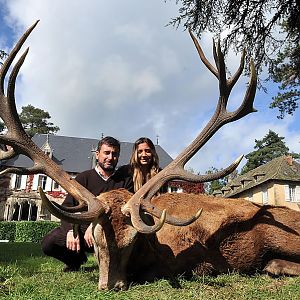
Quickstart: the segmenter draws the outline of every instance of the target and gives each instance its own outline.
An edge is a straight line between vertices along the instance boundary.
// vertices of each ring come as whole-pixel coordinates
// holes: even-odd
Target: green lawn
[[[300,277],[293,277],[272,278],[265,275],[247,276],[231,274],[214,277],[196,277],[189,281],[179,278],[182,289],[172,288],[166,280],[159,280],[151,284],[133,285],[126,291],[117,293],[113,291],[97,292],[98,270],[93,255],[90,256],[87,263],[79,273],[62,273],[62,264],[53,259],[43,256],[38,244],[28,243],[0,243],[0,299],[11,300],[9,299],[32,300],[38,299],[45,300],[62,299],[66,300],[73,299],[140,299],[144,300],[161,299],[246,299],[280,299],[284,300],[295,299],[300,299]]]

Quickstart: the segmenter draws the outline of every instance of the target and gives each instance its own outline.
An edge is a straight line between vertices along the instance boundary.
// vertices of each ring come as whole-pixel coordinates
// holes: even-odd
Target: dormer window
[[[46,151],[45,149],[44,153],[50,158],[52,158],[52,152],[50,151]]]
[[[228,187],[223,187],[221,190],[222,194],[225,195],[229,192],[230,192],[230,188]]]
[[[41,148],[46,155],[51,159],[52,159],[53,151],[49,142],[49,134],[47,134],[46,141],[44,144]]]
[[[257,173],[253,175],[255,181],[257,182],[262,179],[265,175],[265,173]]]
[[[240,185],[238,184],[233,184],[231,185],[230,186],[231,190],[234,191],[238,189],[239,186],[240,188]]]
[[[97,166],[96,154],[97,148],[96,148],[93,146],[91,150],[91,157],[90,155],[91,161],[91,167],[92,169],[95,168],[96,164]]]
[[[244,187],[252,181],[251,179],[242,179],[241,181],[242,187]]]

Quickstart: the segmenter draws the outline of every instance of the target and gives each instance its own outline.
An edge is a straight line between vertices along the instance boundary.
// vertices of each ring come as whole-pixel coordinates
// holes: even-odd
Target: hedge
[[[0,240],[8,240],[11,242],[30,242],[39,243],[46,234],[53,229],[59,226],[59,222],[45,221],[10,221],[12,222],[4,221],[0,221]]]
[[[16,222],[11,222],[1,221],[0,224],[0,240],[6,240],[13,241],[15,240],[16,226]]]

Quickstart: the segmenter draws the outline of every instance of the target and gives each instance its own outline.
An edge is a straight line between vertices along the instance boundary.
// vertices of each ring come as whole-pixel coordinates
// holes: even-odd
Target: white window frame
[[[284,185],[285,191],[285,199],[287,202],[300,203],[300,186],[298,186],[294,184]]]
[[[22,179],[22,175],[18,174],[16,174],[15,177],[14,189],[20,190],[21,189]]]
[[[289,197],[291,202],[295,202],[296,198],[296,185],[289,185]]]
[[[39,186],[44,190],[46,189],[47,181],[47,176],[45,175],[38,175],[38,186]]]
[[[52,185],[52,190],[55,191],[59,191],[60,190],[60,186],[57,182],[53,180]]]
[[[268,205],[269,201],[268,194],[268,189],[266,188],[265,187],[262,191],[262,204],[264,205]]]
[[[300,203],[300,186],[297,185],[296,188],[296,202],[299,203]]]

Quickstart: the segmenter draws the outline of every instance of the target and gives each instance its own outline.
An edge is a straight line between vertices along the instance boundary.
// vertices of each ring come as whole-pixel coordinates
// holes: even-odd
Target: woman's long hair
[[[132,169],[133,175],[134,190],[135,192],[141,188],[143,184],[144,184],[151,178],[159,172],[159,160],[155,147],[153,143],[150,139],[145,137],[141,137],[134,143],[132,155],[130,160],[130,164]],[[138,146],[143,143],[147,143],[151,150],[152,156],[152,160],[147,173],[143,175],[142,171],[141,166],[138,159]]]

